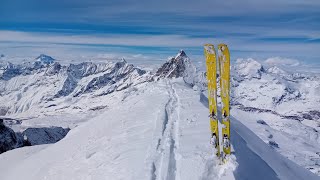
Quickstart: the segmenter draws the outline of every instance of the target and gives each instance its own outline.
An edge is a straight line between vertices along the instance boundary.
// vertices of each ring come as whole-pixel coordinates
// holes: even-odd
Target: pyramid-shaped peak
[[[181,49],[179,53],[181,57],[182,56],[186,56],[186,52],[185,54],[184,50]]]
[[[187,56],[184,50],[181,49],[177,55],[176,55],[175,59],[177,59],[179,57],[187,57]]]

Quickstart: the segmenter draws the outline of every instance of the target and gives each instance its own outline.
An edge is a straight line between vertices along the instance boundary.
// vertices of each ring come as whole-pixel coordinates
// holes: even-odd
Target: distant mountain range
[[[191,86],[196,90],[206,90],[206,80],[205,73],[197,70],[190,59],[182,49],[177,55],[166,62],[155,72],[148,71],[135,67],[124,60],[115,63],[111,62],[101,63],[85,62],[78,64],[61,65],[50,56],[42,54],[32,62],[20,64],[13,64],[9,62],[0,61],[0,101],[1,103],[0,112],[1,116],[12,115],[30,110],[34,108],[46,108],[55,106],[53,102],[62,98],[88,96],[102,96],[116,91],[120,91],[139,84],[156,80],[160,78],[175,78],[182,77]],[[253,59],[239,59],[232,67],[232,76],[231,80],[232,84],[232,99],[231,104],[236,107],[249,111],[269,111],[282,116],[291,117],[297,120],[307,119],[318,120],[320,116],[319,104],[320,100],[319,92],[320,90],[320,82],[319,77],[298,73],[290,73],[276,66],[266,68],[257,61]]]

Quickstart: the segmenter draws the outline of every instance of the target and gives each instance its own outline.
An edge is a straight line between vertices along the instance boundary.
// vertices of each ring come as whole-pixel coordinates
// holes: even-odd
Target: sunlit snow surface
[[[181,79],[177,82],[164,81],[138,85],[138,90],[123,100],[124,92],[116,92],[111,95],[96,99],[97,102],[109,101],[109,108],[102,110],[94,117],[72,129],[66,138],[55,144],[42,148],[28,147],[33,154],[23,155],[18,159],[10,159],[15,153],[20,154],[29,152],[18,149],[0,155],[0,162],[6,164],[0,171],[4,179],[127,179],[221,179],[234,179],[233,171],[236,167],[235,158],[224,165],[219,165],[220,161],[215,158],[214,151],[208,143],[210,133],[208,126],[207,110],[199,100],[199,93],[187,87]],[[77,120],[69,117],[70,122]],[[8,159],[11,163],[5,163]]]
[[[227,179],[320,179],[310,173],[307,169],[319,175],[319,120],[316,115],[310,120],[301,118],[303,113],[319,109],[319,79],[315,77],[305,77],[301,74],[291,75],[275,67],[268,69],[253,60],[239,60],[232,81],[232,128],[231,137],[233,153],[227,164],[221,163],[215,156],[214,150],[209,144],[210,137],[208,113],[205,100],[206,90],[203,94],[195,88],[191,88],[181,78],[172,80],[167,79],[149,82],[151,76],[148,71],[139,76],[139,70],[122,63],[119,67],[114,64],[99,64],[95,73],[90,73],[95,66],[89,63],[81,65],[79,78],[73,79],[77,84],[65,84],[68,74],[60,73],[47,76],[48,69],[29,75],[14,77],[7,81],[0,81],[1,104],[10,108],[6,118],[18,119],[20,123],[9,125],[16,131],[35,126],[45,127],[53,125],[72,128],[67,137],[55,144],[20,148],[0,154],[0,169],[1,179],[150,179]],[[115,86],[104,82],[102,76],[110,72],[117,81]],[[69,94],[52,99],[64,86],[74,90]]]

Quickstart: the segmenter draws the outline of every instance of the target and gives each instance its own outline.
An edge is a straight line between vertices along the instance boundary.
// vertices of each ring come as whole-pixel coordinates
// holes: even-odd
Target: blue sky
[[[244,1],[236,0],[223,1],[211,0],[141,0],[137,1],[131,0],[38,0],[0,0],[0,53],[11,55],[25,55],[36,56],[40,53],[47,53],[61,58],[66,57],[70,58],[102,56],[115,57],[125,57],[135,59],[154,59],[161,60],[174,55],[181,49],[185,49],[192,58],[200,60],[203,52],[202,45],[209,42],[217,44],[222,43],[228,44],[233,59],[251,57],[261,59],[266,59],[270,57],[282,57],[292,59],[296,59],[305,63],[317,63],[320,58],[320,0],[270,0],[266,1],[248,0]]]

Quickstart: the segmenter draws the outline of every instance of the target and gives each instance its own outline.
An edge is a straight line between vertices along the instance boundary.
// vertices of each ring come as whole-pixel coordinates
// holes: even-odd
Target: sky
[[[232,60],[250,57],[263,60],[274,57],[281,59],[297,61],[307,64],[319,64],[320,56],[320,0],[270,0],[266,1],[250,0],[243,1],[239,0],[218,1],[212,0],[86,0],[0,0],[0,53],[10,56],[22,57],[26,56],[35,57],[42,53],[48,54],[60,59],[83,59],[124,58],[135,61],[161,62],[170,56],[174,56],[180,49],[184,49],[191,58],[199,61],[203,61],[203,45],[207,43],[217,44],[222,43],[227,44],[230,50]]]

